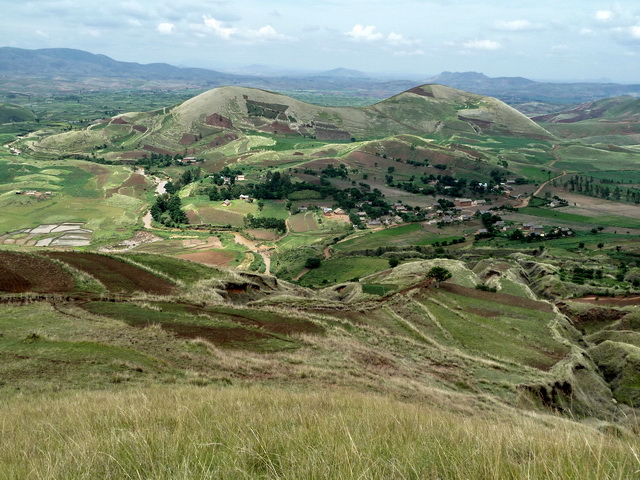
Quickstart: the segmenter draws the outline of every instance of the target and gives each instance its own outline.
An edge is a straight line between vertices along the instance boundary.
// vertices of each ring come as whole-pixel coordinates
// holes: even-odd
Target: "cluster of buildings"
[[[52,191],[40,192],[33,190],[28,190],[24,191],[22,190],[19,190],[15,191],[16,196],[17,195],[22,195],[40,198],[51,197],[55,194]]]

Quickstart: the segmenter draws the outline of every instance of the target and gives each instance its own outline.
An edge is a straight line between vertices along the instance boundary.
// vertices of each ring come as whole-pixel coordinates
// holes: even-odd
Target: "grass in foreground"
[[[483,416],[441,407],[402,403],[391,399],[344,392],[295,393],[263,388],[198,388],[190,387],[82,393],[43,398],[13,398],[3,403],[1,416],[3,434],[0,438],[0,469],[5,479],[104,478],[204,479],[225,478],[341,478],[465,479],[578,478],[583,479],[636,478],[640,465],[636,452],[640,447],[637,438],[613,436],[562,420],[542,417]]]

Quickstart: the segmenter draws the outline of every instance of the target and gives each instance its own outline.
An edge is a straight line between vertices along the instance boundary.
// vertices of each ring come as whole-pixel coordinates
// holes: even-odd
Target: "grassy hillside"
[[[640,100],[634,97],[624,96],[600,100],[579,105],[578,107],[552,114],[534,117],[534,120],[559,137],[570,138],[578,138],[587,143],[605,143],[617,145],[636,145],[640,140]]]
[[[128,151],[151,151],[151,147],[174,154],[189,150],[203,155],[212,154],[221,143],[229,143],[229,139],[222,141],[221,133],[236,132],[236,137],[253,136],[257,133],[302,139],[311,137],[320,141],[329,142],[368,138],[381,138],[402,133],[450,135],[455,133],[476,134],[501,134],[549,138],[547,132],[518,112],[500,101],[437,85],[428,85],[415,88],[369,107],[323,107],[306,103],[276,93],[241,87],[221,87],[201,94],[171,109],[166,108],[152,112],[126,114],[86,130],[55,135],[33,143],[32,147],[38,152],[92,153],[98,151],[109,157],[117,158]]]
[[[2,103],[0,106],[0,124],[8,123],[23,122],[32,122],[36,119],[35,115],[32,111],[20,106],[10,104],[6,104]]]
[[[2,410],[3,438],[0,466],[7,478],[152,478],[191,479],[220,478],[324,478],[330,479],[418,478],[481,479],[500,478],[580,478],[585,479],[632,478],[637,474],[637,439],[602,433],[551,417],[533,415],[521,418],[504,409],[472,414],[473,406],[455,396],[436,393],[427,403],[408,403],[378,396],[347,391],[292,392],[271,388],[162,387],[108,392],[74,393],[54,398],[37,396],[6,401]]]

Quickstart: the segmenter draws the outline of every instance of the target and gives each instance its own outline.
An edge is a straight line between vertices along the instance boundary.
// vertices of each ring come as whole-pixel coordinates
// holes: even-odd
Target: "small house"
[[[454,200],[457,206],[464,207],[472,206],[473,202],[473,200],[472,199],[464,198],[458,198]]]
[[[224,206],[228,206],[227,207],[231,205],[231,201],[228,199],[227,199],[222,202],[223,207]]]

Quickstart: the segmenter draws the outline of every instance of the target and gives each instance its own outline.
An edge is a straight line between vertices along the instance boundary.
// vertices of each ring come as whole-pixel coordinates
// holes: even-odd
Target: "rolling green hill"
[[[45,255],[3,251],[0,257],[0,329],[0,395],[4,406],[0,418],[10,441],[0,455],[1,468],[11,479],[36,474],[46,479],[70,475],[84,478],[147,474],[160,478],[206,478],[212,474],[260,476],[275,469],[292,475],[349,478],[438,473],[447,478],[519,477],[556,478],[560,471],[568,478],[631,478],[637,466],[636,420],[638,357],[635,311],[569,302],[556,305],[537,298],[531,288],[553,268],[529,256],[462,261],[447,259],[408,262],[369,277],[366,282],[350,282],[314,292],[267,276],[240,274],[156,255],[142,254],[101,255],[86,253],[58,252]],[[438,288],[424,277],[435,266],[448,269],[453,276]],[[473,288],[486,283],[500,287],[498,293]],[[38,447],[26,459],[22,452],[30,446]],[[105,455],[85,454],[96,447]],[[36,274],[47,269],[49,277]]]
[[[630,96],[620,96],[582,104],[577,107],[551,114],[533,117],[534,120],[558,136],[566,138],[575,138],[588,143],[604,143],[616,145],[634,145],[640,143],[640,99]]]
[[[35,117],[34,113],[27,109],[16,105],[8,104],[0,104],[0,124],[9,123],[34,121],[36,117]]]
[[[508,135],[532,138],[551,138],[550,134],[520,113],[498,100],[468,93],[438,85],[426,85],[412,89],[369,107],[323,107],[302,102],[283,95],[256,89],[236,87],[224,87],[211,90],[174,107],[155,111],[121,115],[81,131],[74,131],[48,137],[32,145],[34,150],[41,153],[100,153],[109,158],[130,158],[151,152],[175,154],[185,152],[212,156],[230,142],[249,142],[250,146],[269,145],[268,138],[277,137],[297,139],[301,142],[311,139],[326,143],[382,138],[398,134],[433,135],[444,137],[459,134],[474,136],[483,135]]]

